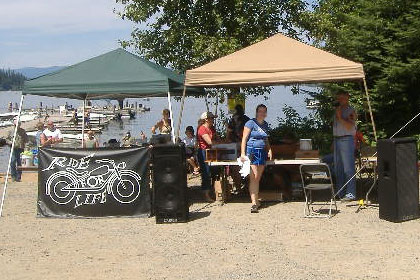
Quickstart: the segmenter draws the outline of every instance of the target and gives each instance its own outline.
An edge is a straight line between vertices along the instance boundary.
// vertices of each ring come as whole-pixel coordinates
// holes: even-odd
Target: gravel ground
[[[157,225],[153,218],[71,219],[58,219],[36,218],[36,198],[37,188],[35,183],[22,182],[10,184],[3,215],[0,219],[0,263],[1,279],[420,279],[420,219],[397,224],[378,219],[378,209],[370,208],[355,214],[356,207],[349,207],[339,203],[339,213],[331,219],[302,219],[303,202],[269,204],[257,214],[250,214],[248,203],[235,202],[224,205],[199,203],[190,206],[192,221],[185,224]]]

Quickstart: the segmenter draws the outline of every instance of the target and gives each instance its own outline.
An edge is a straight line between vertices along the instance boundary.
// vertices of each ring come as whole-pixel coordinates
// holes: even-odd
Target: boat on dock
[[[123,119],[135,119],[136,113],[136,112],[130,109],[122,109],[124,110],[120,110],[115,114],[115,118],[120,120]]]
[[[0,120],[0,127],[5,127],[13,125],[13,121],[9,120]]]
[[[0,127],[5,127],[13,125],[13,120],[18,117],[18,112],[10,112],[8,113],[4,113],[0,114]],[[33,120],[38,119],[38,114],[35,112],[23,112],[20,117],[20,122],[25,122]]]

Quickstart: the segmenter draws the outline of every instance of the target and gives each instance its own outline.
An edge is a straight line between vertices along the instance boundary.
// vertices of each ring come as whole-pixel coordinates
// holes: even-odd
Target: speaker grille
[[[180,206],[181,202],[183,199],[179,190],[173,187],[167,187],[163,188],[159,188],[156,192],[156,203],[157,207],[159,210],[172,211],[176,211]]]
[[[414,219],[418,212],[413,210],[419,207],[419,196],[418,179],[417,162],[416,147],[415,143],[396,144],[396,172],[398,196],[398,203],[399,215],[402,220]]]
[[[179,161],[181,160],[180,157],[176,157],[172,155],[173,156],[168,156],[164,157],[162,156],[156,157],[154,164],[154,165],[158,167],[158,169],[156,169],[156,183],[159,184],[170,184],[168,185],[174,184],[179,181],[180,177],[180,172],[179,168],[176,167],[180,165]]]
[[[419,217],[419,188],[417,158],[417,148],[415,139],[409,138],[402,138],[398,139],[378,140],[378,168],[379,176],[378,195],[380,208],[379,213],[380,218],[394,222],[399,222]]]

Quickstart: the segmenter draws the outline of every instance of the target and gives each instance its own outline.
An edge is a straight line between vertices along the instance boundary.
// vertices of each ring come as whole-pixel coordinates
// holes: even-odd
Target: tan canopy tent
[[[348,60],[280,34],[277,34],[264,40],[209,63],[186,72],[185,86],[219,87],[223,86],[230,87],[274,85],[302,83],[312,83],[346,81],[363,81],[368,103],[375,138],[376,140],[376,131],[373,117],[362,64]],[[185,87],[183,96],[177,131],[178,136],[181,123],[185,94]]]
[[[349,80],[360,80],[365,77],[362,64],[353,62],[335,55],[303,43],[280,34],[277,34],[271,37],[200,67],[187,71],[185,83],[188,86],[226,86],[263,85],[320,82],[325,82]]]

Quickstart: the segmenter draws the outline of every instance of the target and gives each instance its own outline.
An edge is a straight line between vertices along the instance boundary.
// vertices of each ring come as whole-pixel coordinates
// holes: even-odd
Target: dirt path
[[[56,219],[36,218],[36,204],[37,186],[31,182],[11,183],[7,196],[4,215],[0,220],[0,268],[3,279],[300,279],[420,279],[420,220],[394,224],[378,219],[378,209],[367,209],[355,214],[355,208],[339,204],[340,213],[331,219],[302,219],[303,203],[299,202],[270,205],[258,214],[250,214],[248,203],[231,203],[224,206],[213,204],[194,204],[191,208],[192,221],[186,224],[156,225],[153,218],[73,219]]]

